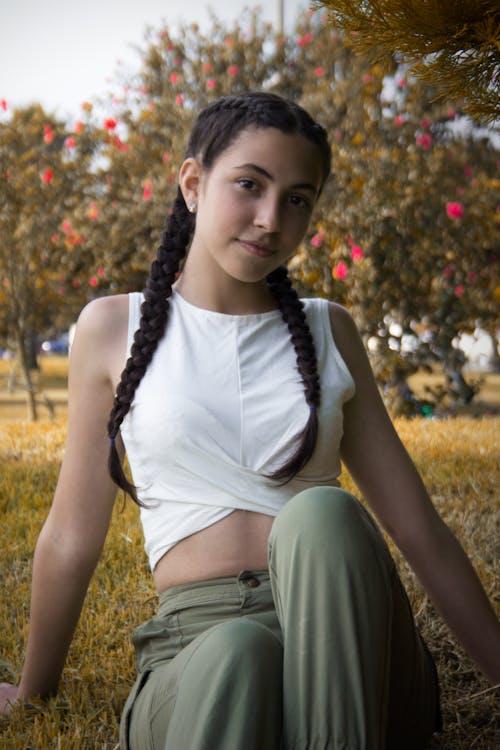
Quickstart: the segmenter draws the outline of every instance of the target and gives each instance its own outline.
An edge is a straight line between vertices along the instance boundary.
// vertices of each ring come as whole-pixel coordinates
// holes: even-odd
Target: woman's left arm
[[[344,308],[331,302],[330,317],[334,339],[356,383],[356,394],[344,407],[344,433],[341,446],[341,457],[365,499],[411,565],[435,605],[453,632],[487,677],[495,683],[500,682],[500,624],[476,573],[461,545],[436,511],[415,467],[398,436],[381,399],[365,350],[354,322]]]

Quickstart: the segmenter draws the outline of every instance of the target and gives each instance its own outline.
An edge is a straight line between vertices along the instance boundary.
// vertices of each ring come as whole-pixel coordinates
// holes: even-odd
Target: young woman
[[[56,691],[70,641],[108,529],[117,483],[139,502],[149,560],[160,599],[158,615],[134,631],[139,674],[122,716],[121,750],[259,750],[336,748],[422,750],[439,724],[438,690],[434,663],[414,624],[409,604],[379,530],[361,503],[337,486],[342,457],[366,501],[404,553],[444,618],[490,680],[500,680],[500,627],[463,549],[436,513],[416,471],[389,421],[353,322],[344,308],[320,299],[299,301],[288,279],[285,264],[304,237],[313,208],[331,168],[326,132],[299,106],[274,95],[259,93],[218,99],[198,116],[179,175],[179,191],[144,292],[96,300],[86,307],[79,320],[70,364],[68,441],[53,504],[37,545],[34,562],[30,633],[20,686],[1,686],[0,707]],[[120,466],[126,450],[135,484],[128,484]],[[110,442],[110,478],[105,457]]]

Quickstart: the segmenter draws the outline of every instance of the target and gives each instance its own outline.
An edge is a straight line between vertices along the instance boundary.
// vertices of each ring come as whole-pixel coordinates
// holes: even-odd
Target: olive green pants
[[[122,750],[369,750],[424,750],[439,722],[438,689],[434,663],[414,624],[409,603],[381,534],[361,504],[349,494],[336,488],[320,487],[300,493],[286,504],[275,520],[269,539],[269,573],[244,571],[239,576],[177,586],[161,594],[158,615],[134,631],[138,677],[124,710],[121,725],[120,746]]]

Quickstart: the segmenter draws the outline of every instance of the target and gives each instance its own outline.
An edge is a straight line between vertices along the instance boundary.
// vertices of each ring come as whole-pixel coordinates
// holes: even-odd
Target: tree
[[[464,98],[464,110],[480,123],[491,124],[498,120],[500,101],[499,83],[500,71],[500,7],[496,0],[433,0],[370,0],[364,3],[353,0],[316,0],[315,6],[327,8],[333,28],[345,31],[349,42],[357,51],[370,56],[372,61],[387,62],[391,65],[396,51],[412,66],[412,73],[423,78],[436,87],[441,96],[457,100]]]
[[[89,168],[96,142],[81,123],[77,132],[68,131],[64,124],[45,112],[38,104],[15,110],[9,120],[0,124],[0,233],[2,237],[0,248],[0,319],[3,333],[13,340],[25,380],[30,418],[37,419],[35,391],[30,372],[33,366],[33,341],[36,333],[78,304],[77,295],[66,296],[67,269],[84,251],[84,237],[74,231],[66,217],[79,213],[82,198],[93,180]]]

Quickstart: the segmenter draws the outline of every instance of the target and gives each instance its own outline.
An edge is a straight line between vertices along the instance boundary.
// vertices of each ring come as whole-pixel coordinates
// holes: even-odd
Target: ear
[[[197,204],[198,200],[202,171],[200,163],[193,157],[189,157],[183,162],[179,171],[179,184],[185,201],[188,206],[191,204]]]

